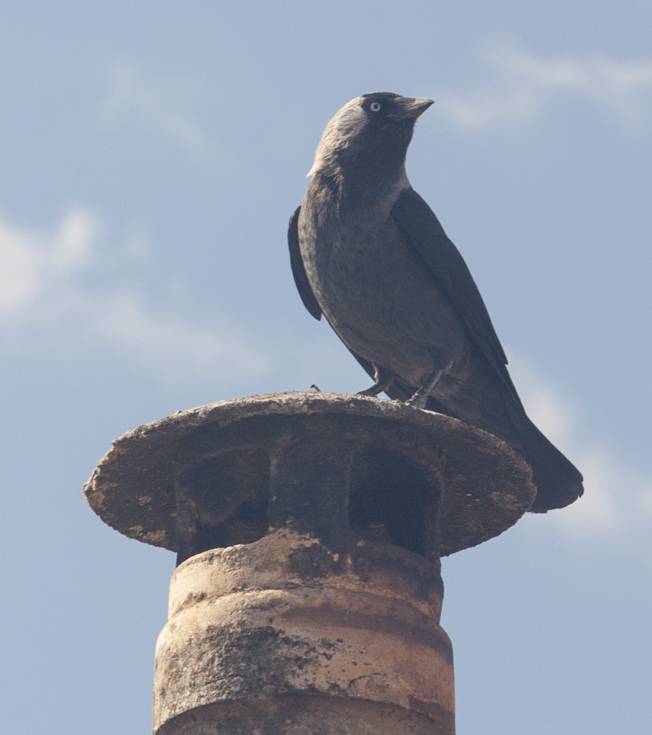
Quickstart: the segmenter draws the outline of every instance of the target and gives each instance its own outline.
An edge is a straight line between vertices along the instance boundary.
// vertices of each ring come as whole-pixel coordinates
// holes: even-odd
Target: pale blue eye
[[[369,109],[374,112],[378,112],[381,108],[381,104],[375,101],[370,104],[370,105]]]

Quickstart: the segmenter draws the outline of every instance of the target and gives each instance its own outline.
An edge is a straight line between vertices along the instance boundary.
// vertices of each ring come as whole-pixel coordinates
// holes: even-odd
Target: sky
[[[652,329],[650,192],[652,188],[652,3],[648,0],[549,2],[284,2],[11,3],[0,0],[0,396],[0,479],[3,501],[4,603],[0,611],[4,732],[10,735],[149,732],[154,644],[165,617],[173,554],[128,540],[105,526],[85,504],[80,487],[117,434],[186,407],[240,396],[319,385],[325,390],[356,392],[369,382],[335,336],[305,313],[291,279],[285,237],[288,217],[302,197],[315,146],[327,120],[348,98],[374,90],[431,97],[437,102],[419,121],[407,160],[410,181],[436,212],[475,276],[511,362],[512,374],[530,414],[585,474],[586,496],[567,510],[526,518],[503,536],[443,561],[446,596],[442,621],[455,650],[457,726],[460,735],[648,733],[652,714],[652,550],[652,464],[650,446]]]

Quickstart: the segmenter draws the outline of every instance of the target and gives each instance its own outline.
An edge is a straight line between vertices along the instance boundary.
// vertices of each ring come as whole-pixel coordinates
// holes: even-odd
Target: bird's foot
[[[427,401],[440,379],[449,372],[453,365],[452,360],[445,368],[434,371],[429,377],[427,381],[415,391],[415,392],[405,403],[416,408],[425,408]]]
[[[357,392],[357,395],[363,396],[367,396],[371,397],[376,396],[383,390],[383,387],[377,383],[374,383],[373,385],[366,389]]]
[[[394,381],[394,376],[387,370],[374,365],[374,384],[368,388],[357,393],[357,395],[368,396],[375,396],[387,390],[391,386]]]
[[[417,390],[410,398],[405,401],[405,404],[411,406],[415,408],[425,408],[430,392],[429,390],[425,390],[423,386]]]
[[[381,393],[387,390],[393,383],[393,379],[391,378],[384,380],[375,382],[373,385],[366,389],[358,392],[357,395],[366,396],[376,396]]]
[[[321,392],[321,390],[319,386],[315,384],[311,384],[310,386],[310,390],[314,392]]]

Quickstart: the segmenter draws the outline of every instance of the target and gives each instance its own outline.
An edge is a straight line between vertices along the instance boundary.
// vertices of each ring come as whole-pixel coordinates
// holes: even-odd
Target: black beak
[[[425,98],[406,98],[402,106],[405,117],[415,119],[419,117],[424,112],[435,102],[431,99]]]

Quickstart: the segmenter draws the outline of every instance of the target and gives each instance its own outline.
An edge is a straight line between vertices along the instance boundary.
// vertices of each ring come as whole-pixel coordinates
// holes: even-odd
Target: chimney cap
[[[516,522],[531,507],[536,491],[528,464],[504,441],[484,431],[446,415],[414,408],[399,402],[355,395],[314,392],[289,392],[263,395],[214,403],[182,411],[136,428],[120,436],[101,460],[84,486],[84,492],[91,507],[108,525],[131,538],[176,551],[176,510],[175,483],[180,463],[187,462],[196,446],[206,445],[206,431],[210,432],[211,451],[219,451],[220,435],[233,447],[233,435],[245,445],[266,450],[279,435],[274,429],[276,423],[281,431],[291,416],[298,437],[314,416],[340,417],[344,428],[353,417],[363,429],[360,433],[361,446],[373,445],[375,433],[382,425],[384,438],[395,436],[404,454],[408,450],[415,461],[436,475],[442,486],[440,513],[441,556],[478,544],[501,533]]]

